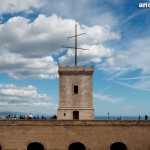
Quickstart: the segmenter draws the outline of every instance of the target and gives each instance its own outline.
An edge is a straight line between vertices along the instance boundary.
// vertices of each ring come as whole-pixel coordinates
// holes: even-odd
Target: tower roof
[[[75,74],[87,74],[92,75],[94,71],[94,66],[89,66],[91,67],[85,66],[72,66],[74,67],[68,66],[59,66],[59,67],[58,71],[59,75],[64,74],[70,74],[68,75]]]

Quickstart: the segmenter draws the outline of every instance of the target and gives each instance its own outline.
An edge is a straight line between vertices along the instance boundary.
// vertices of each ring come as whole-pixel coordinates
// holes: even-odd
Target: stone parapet
[[[73,110],[77,109],[80,110],[94,110],[93,107],[88,107],[84,106],[86,107],[82,106],[84,107],[60,107],[57,109],[62,110],[60,109]]]
[[[70,66],[59,66],[59,67],[58,71],[59,75],[64,74],[74,75],[75,74],[87,74],[92,75],[94,71],[94,66],[89,67],[87,66],[72,66],[74,67]]]
[[[149,126],[150,128],[150,120],[0,120],[0,126],[119,126]]]

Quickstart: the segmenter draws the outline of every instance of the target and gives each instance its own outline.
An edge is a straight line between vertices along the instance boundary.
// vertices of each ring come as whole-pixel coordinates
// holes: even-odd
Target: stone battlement
[[[0,120],[0,124],[1,128],[3,126],[150,126],[150,120],[148,121],[149,120],[144,121],[146,120],[77,120],[79,121],[75,120]]]
[[[94,70],[94,66],[89,67],[87,66],[59,66],[58,73],[61,74],[67,74],[65,73],[74,74],[83,74],[84,73],[89,74],[93,74]]]

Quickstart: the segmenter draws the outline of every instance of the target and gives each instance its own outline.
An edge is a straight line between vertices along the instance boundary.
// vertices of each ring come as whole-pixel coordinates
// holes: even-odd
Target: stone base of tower
[[[57,117],[58,120],[94,120],[94,109],[92,108],[58,108]]]

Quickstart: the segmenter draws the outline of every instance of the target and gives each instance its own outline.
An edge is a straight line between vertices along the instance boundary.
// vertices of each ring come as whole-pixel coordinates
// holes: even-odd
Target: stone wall
[[[71,120],[66,121],[58,120],[50,120],[52,121],[44,120],[0,120],[0,144],[3,150],[26,150],[28,145],[33,142],[37,142],[42,144],[44,146],[44,150],[67,150],[70,144],[75,142],[79,142],[85,145],[86,150],[110,150],[110,146],[116,142],[121,142],[125,144],[128,150],[150,150],[150,121],[132,121],[116,120],[112,121],[108,120],[92,120],[87,121],[81,120],[77,121]]]

